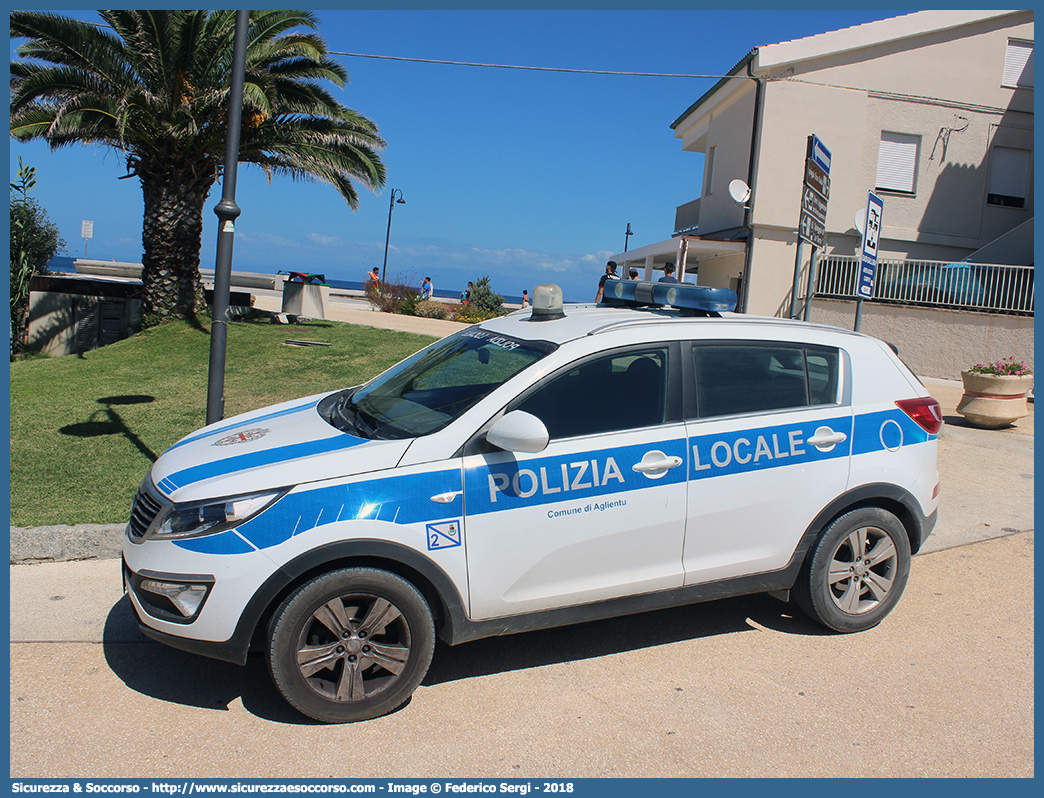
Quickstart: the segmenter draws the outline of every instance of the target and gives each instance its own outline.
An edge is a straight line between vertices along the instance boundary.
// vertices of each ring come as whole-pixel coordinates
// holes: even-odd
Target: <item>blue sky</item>
[[[389,146],[382,154],[389,178],[379,196],[362,189],[356,213],[326,184],[277,178],[270,184],[253,166],[239,168],[237,202],[243,211],[236,225],[233,268],[242,271],[300,270],[325,273],[329,279],[362,280],[367,270],[383,263],[391,190],[400,189],[407,204],[394,206],[387,274],[416,284],[430,275],[438,288],[461,290],[468,281],[488,275],[495,290],[512,297],[542,282],[559,282],[568,301],[592,300],[607,257],[623,248],[626,224],[632,225],[631,250],[671,236],[675,207],[700,196],[703,156],[684,152],[669,125],[716,81],[711,79],[586,75],[453,66],[336,56],[349,71],[350,84],[336,92],[341,102],[375,120]],[[842,11],[442,11],[318,11],[321,34],[332,51],[415,58],[592,70],[723,75],[754,47],[895,16],[902,12]],[[20,157],[38,170],[35,195],[61,230],[70,256],[83,257],[82,219],[95,222],[86,255],[108,260],[141,261],[141,188],[135,179],[117,180],[126,172],[121,154],[79,145],[53,153],[43,143],[10,144],[12,174]],[[200,266],[213,269],[217,235],[214,208],[222,193],[218,182],[206,204]],[[98,19],[90,12],[73,12],[82,19]]]

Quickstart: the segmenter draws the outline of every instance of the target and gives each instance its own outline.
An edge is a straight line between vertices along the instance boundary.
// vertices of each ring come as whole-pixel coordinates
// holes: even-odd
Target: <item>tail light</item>
[[[940,403],[931,396],[900,400],[894,403],[902,410],[915,422],[929,434],[938,434],[942,426],[943,422]]]

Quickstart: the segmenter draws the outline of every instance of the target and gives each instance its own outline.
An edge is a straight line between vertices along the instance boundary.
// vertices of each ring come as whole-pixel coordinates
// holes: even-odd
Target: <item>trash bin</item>
[[[283,284],[281,311],[285,314],[317,319],[325,319],[327,299],[329,294],[329,287],[325,283],[324,275],[318,274],[308,274],[301,272],[290,272]]]

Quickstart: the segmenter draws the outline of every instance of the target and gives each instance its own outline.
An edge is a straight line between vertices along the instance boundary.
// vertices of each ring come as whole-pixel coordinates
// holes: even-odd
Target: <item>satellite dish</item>
[[[739,179],[734,179],[729,184],[728,191],[734,202],[741,206],[750,198],[751,191],[745,182]]]
[[[866,207],[857,210],[854,217],[855,227],[862,236],[865,231]]]

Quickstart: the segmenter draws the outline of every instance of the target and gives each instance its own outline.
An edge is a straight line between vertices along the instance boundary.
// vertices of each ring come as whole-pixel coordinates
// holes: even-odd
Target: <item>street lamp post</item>
[[[399,189],[393,189],[391,193],[391,197],[386,238],[386,243],[384,257],[384,264],[382,270],[382,274],[381,278],[382,282],[386,282],[386,274],[392,215],[394,208],[394,204],[406,204],[402,197],[402,191]],[[398,193],[398,200],[396,200],[396,193]]]

